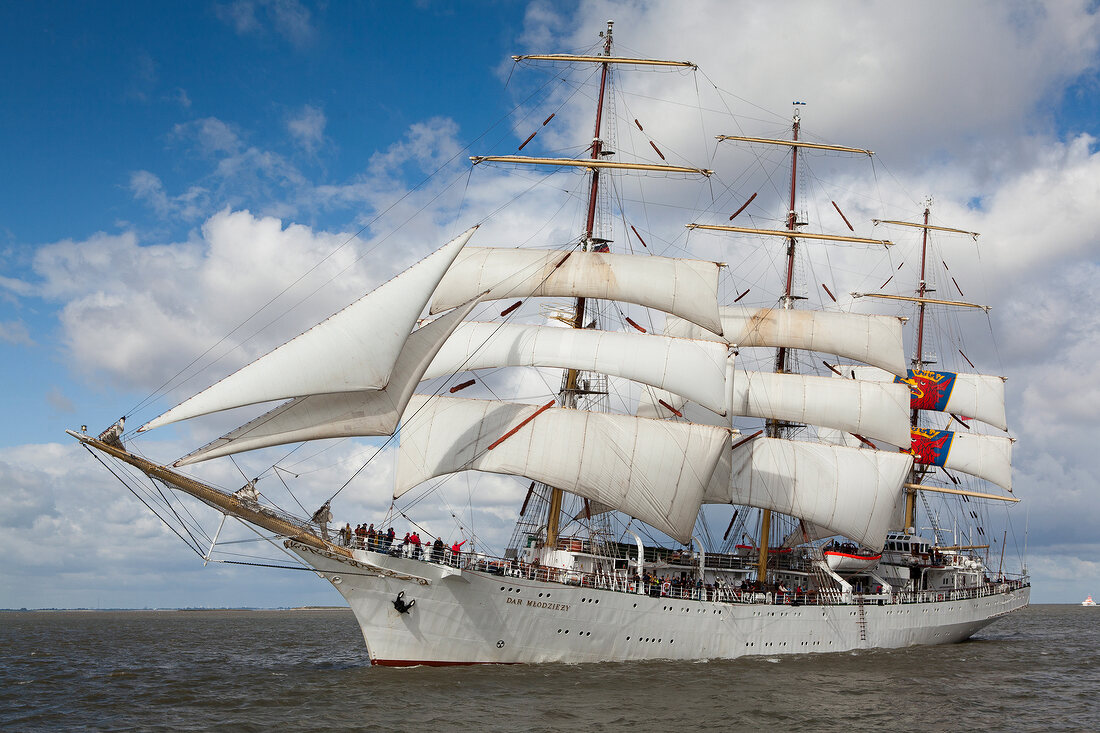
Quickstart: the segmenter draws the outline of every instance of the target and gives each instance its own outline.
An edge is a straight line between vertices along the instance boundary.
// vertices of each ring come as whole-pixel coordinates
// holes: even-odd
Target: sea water
[[[556,731],[863,730],[965,731],[972,730],[1100,730],[1100,608],[1035,606],[997,621],[968,642],[955,645],[828,654],[756,657],[730,661],[426,668],[371,668],[355,621],[348,610],[0,612],[0,726],[13,730],[357,730],[441,732],[454,731]]]

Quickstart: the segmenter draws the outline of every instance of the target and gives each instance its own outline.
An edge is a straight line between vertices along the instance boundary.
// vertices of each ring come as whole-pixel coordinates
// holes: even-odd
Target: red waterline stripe
[[[476,662],[454,661],[426,660],[386,660],[372,659],[370,663],[374,666],[397,667],[424,666],[468,666],[493,664],[508,665],[519,664],[519,662],[504,662],[482,661]]]

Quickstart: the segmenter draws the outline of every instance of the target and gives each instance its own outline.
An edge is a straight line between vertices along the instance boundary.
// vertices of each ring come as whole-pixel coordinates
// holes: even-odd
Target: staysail
[[[395,431],[405,407],[429,365],[443,343],[481,299],[475,299],[415,331],[409,336],[396,361],[389,384],[382,389],[298,397],[264,414],[175,462],[177,467],[218,457],[271,446],[303,441],[331,438],[390,435]]]
[[[488,291],[488,299],[539,297],[583,297],[630,302],[674,314],[717,334],[722,332],[717,303],[719,264],[714,262],[653,256],[644,257],[596,252],[491,248],[468,248],[461,253],[440,284],[433,300],[431,312],[436,313],[454,307],[481,292]]]
[[[490,450],[491,446],[538,410],[536,406],[517,403],[415,395],[409,404],[400,431],[400,444],[394,498],[433,477],[470,469],[527,477],[611,506],[654,527],[683,543],[689,541],[707,484],[723,450],[728,450],[730,432],[724,428],[639,419],[635,417],[556,408],[546,410]]]
[[[869,548],[881,550],[888,530],[897,524],[904,507],[903,485],[912,466],[912,459],[908,454],[768,438],[757,438],[741,446],[723,452],[706,491],[704,502],[744,505],[771,510],[802,519],[854,540]]]
[[[241,406],[301,396],[380,389],[386,386],[402,347],[431,294],[460,251],[475,231],[473,227],[402,273],[317,325],[142,426],[145,430],[201,415]],[[480,291],[475,290],[456,307],[478,296]]]

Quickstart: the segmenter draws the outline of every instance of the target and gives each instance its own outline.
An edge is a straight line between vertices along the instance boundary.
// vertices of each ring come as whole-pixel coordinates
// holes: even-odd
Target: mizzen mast
[[[925,358],[924,342],[927,305],[940,305],[989,310],[988,306],[967,302],[929,298],[927,293],[936,291],[928,286],[927,275],[928,236],[930,230],[967,235],[976,241],[980,233],[930,224],[930,202],[925,205],[922,223],[917,223],[893,220],[872,220],[875,225],[882,224],[920,228],[922,233],[920,274],[915,298],[878,293],[852,293],[853,297],[872,297],[908,301],[918,303],[918,319],[914,355],[911,363],[916,370],[922,370],[935,361]],[[906,484],[906,498],[903,530],[907,532],[914,527],[916,515],[916,501],[919,490],[936,490],[936,488],[922,485],[921,480],[928,471],[917,467],[921,456],[917,456],[912,471],[912,480]],[[911,427],[919,428],[920,409],[914,407],[911,412]],[[950,492],[940,490],[944,493],[961,493],[974,496],[974,492]],[[990,495],[981,498],[1001,498]]]

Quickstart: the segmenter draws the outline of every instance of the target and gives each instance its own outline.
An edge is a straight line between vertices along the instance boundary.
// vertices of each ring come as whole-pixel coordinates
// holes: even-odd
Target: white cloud
[[[327,121],[323,111],[311,105],[305,105],[298,114],[288,119],[287,124],[288,129],[299,145],[309,153],[313,153],[324,143],[324,130]]]
[[[297,0],[235,0],[227,4],[215,5],[215,11],[219,19],[231,26],[238,34],[243,36],[263,34],[272,30],[295,46],[301,48],[310,45],[317,37],[317,30],[313,24],[312,14],[309,9]]]
[[[56,412],[60,413],[71,414],[75,413],[75,405],[57,386],[53,386],[48,391],[46,395],[47,402]]]
[[[285,287],[292,288],[276,306],[231,336],[214,352],[220,355],[235,348],[291,306],[320,288],[305,316],[299,313],[279,325],[295,333],[346,303],[378,281],[380,275],[355,268],[355,247],[338,248],[350,238],[343,234],[316,234],[301,225],[283,226],[277,219],[253,217],[250,213],[225,211],[210,218],[191,241],[167,244],[141,244],[133,233],[115,236],[98,234],[80,243],[68,240],[40,248],[34,262],[38,295],[62,304],[60,319],[72,362],[88,373],[100,372],[123,383],[152,389],[232,331]],[[230,362],[238,364],[287,337],[285,330],[280,337],[266,336],[233,353]],[[352,270],[337,283],[326,286],[327,278],[348,267]],[[299,283],[294,280],[323,260],[324,264]]]
[[[195,219],[201,215],[207,204],[208,192],[200,186],[192,186],[185,193],[170,197],[166,192],[160,179],[154,174],[147,171],[134,171],[130,177],[130,190],[136,200],[145,202],[162,218],[178,218],[186,221]]]
[[[29,334],[26,324],[21,321],[15,320],[12,321],[0,322],[0,341],[9,343],[23,345],[31,345],[34,343]]]
[[[202,154],[213,157],[220,154],[233,155],[238,154],[243,145],[239,135],[233,126],[217,118],[210,117],[175,125],[173,134],[181,139],[194,141],[198,149]]]

